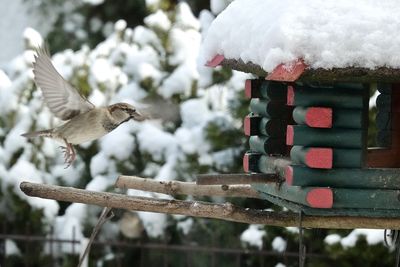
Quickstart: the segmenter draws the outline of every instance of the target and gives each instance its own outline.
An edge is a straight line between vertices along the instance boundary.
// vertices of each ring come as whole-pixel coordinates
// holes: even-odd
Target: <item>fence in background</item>
[[[93,244],[89,256],[90,266],[104,266],[121,267],[134,262],[136,266],[146,267],[157,266],[169,267],[192,266],[229,267],[252,266],[274,266],[278,261],[287,266],[296,264],[298,257],[298,252],[283,252],[235,248],[227,248],[207,246],[159,244],[134,241],[114,240],[100,241],[96,240]],[[0,233],[0,267],[12,267],[16,266],[26,267],[47,266],[51,267],[64,266],[76,266],[77,264],[81,245],[81,241],[76,238],[75,231],[72,231],[71,239],[63,239],[51,238],[52,233],[48,236],[43,236],[31,234],[7,234],[6,232]],[[21,256],[6,256],[8,252],[6,251],[5,240],[13,240],[21,251]],[[319,254],[307,254],[307,261],[318,260],[326,263],[332,260],[327,256]],[[58,252],[61,246],[70,245],[70,253],[61,255]],[[43,250],[46,245],[46,252]]]

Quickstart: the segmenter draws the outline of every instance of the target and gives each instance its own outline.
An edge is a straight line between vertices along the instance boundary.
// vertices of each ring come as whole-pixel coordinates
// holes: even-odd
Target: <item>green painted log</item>
[[[287,114],[290,114],[291,110],[288,106],[286,106],[284,102],[274,101],[264,100],[256,98],[255,98],[251,100],[250,105],[250,109],[253,113],[270,118],[277,118],[275,117],[288,118]]]
[[[324,187],[303,187],[288,186],[284,184],[252,184],[252,187],[260,192],[261,192],[277,197],[281,198],[303,205],[310,207],[317,208],[331,208],[334,202],[333,193],[332,189]]]
[[[346,109],[338,108],[330,109],[332,108],[314,107],[307,107],[297,106],[293,111],[293,118],[296,123],[302,125],[306,125],[310,127],[325,128],[346,128],[359,129],[363,127],[363,115],[361,109]]]
[[[266,184],[255,184],[251,186],[261,192],[306,206],[314,208],[325,208],[342,209],[346,208],[351,209],[387,209],[400,210],[399,190],[381,189],[356,189],[338,188],[316,187],[310,187],[288,186],[284,184],[280,185]]]
[[[333,167],[333,148],[321,148],[297,146],[293,146],[290,152],[290,158],[294,164],[301,164],[305,165],[310,168],[329,169]]]
[[[269,118],[251,115],[245,116],[244,125],[244,131],[247,136],[260,135],[285,138],[287,122],[286,120],[279,118]]]
[[[287,167],[292,163],[288,158],[284,157],[270,156],[263,155],[260,153],[251,152],[247,152],[244,156],[243,161],[243,168],[245,172],[254,172],[269,173],[273,172],[277,174],[284,179],[285,171]]]
[[[284,157],[269,156],[263,155],[258,159],[258,162],[257,167],[259,171],[263,173],[267,173],[274,172],[284,179],[285,171],[287,167],[291,164],[291,162],[288,158]]]
[[[293,118],[296,123],[302,125],[306,125],[310,127],[319,128],[332,128],[333,120],[333,115],[332,108],[322,107],[305,107],[299,106],[293,109]]]
[[[293,146],[291,150],[290,155],[291,159],[294,164],[302,164],[310,168],[328,169],[337,168],[361,168],[363,165],[363,151],[360,149],[352,149],[330,148],[311,147],[297,146]]]
[[[284,207],[288,209],[297,213],[301,211],[306,215],[317,216],[351,216],[364,217],[366,221],[369,218],[396,218],[400,217],[400,210],[390,209],[374,209],[362,208],[364,209],[356,208],[349,208],[321,209],[317,209],[308,207],[303,205],[270,195],[264,193],[260,193],[261,196],[270,202],[276,205]]]
[[[288,125],[287,129],[286,140],[286,145],[296,145],[314,147],[324,147],[347,148],[362,148],[364,144],[365,138],[363,131],[367,129],[351,129],[335,128],[329,129],[311,128],[306,126],[294,125]]]
[[[285,83],[272,81],[267,81],[263,79],[248,79],[245,83],[245,94],[247,98],[260,98],[277,100],[284,101],[286,100],[287,92],[287,86]]]
[[[246,152],[243,158],[243,168],[244,172],[249,173],[257,173],[261,172],[258,166],[259,160],[262,155],[261,153],[251,152]]]
[[[285,140],[284,138],[277,138],[265,136],[251,136],[249,139],[249,143],[251,151],[259,152],[265,154],[280,154],[282,155],[286,153],[286,149]]]
[[[291,87],[291,85],[288,89],[287,104],[293,106],[303,106],[307,107],[312,106],[320,106],[338,108],[352,108],[359,109],[363,108],[364,104],[365,92],[368,89],[362,90],[352,90],[340,88],[317,88],[311,87],[299,86]]]
[[[317,186],[341,188],[368,189],[400,189],[400,170],[387,168],[381,169],[340,168],[336,168],[328,170],[317,169],[313,169],[297,165],[287,166],[285,173],[285,180],[288,185],[301,186]]]

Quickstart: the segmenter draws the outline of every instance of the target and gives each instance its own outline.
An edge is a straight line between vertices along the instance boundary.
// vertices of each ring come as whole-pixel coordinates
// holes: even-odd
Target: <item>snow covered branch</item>
[[[256,190],[252,189],[250,185],[198,185],[193,182],[169,181],[157,181],[153,179],[137,177],[138,176],[119,176],[115,184],[116,187],[121,188],[126,188],[161,193],[171,195],[211,196],[230,197],[260,198],[260,196]]]
[[[53,199],[60,201],[84,203],[107,207],[131,210],[183,215],[219,219],[236,222],[252,224],[265,224],[265,225],[286,227],[299,225],[298,215],[290,212],[277,212],[261,210],[243,208],[230,204],[232,203],[216,204],[207,202],[195,201],[170,200],[128,196],[120,194],[104,192],[97,192],[66,187],[25,182],[21,182],[20,189],[29,196]],[[302,222],[302,226],[308,228],[353,229],[353,228],[396,229],[400,229],[400,218],[381,218],[349,217],[333,216],[327,217],[307,216],[303,216]]]

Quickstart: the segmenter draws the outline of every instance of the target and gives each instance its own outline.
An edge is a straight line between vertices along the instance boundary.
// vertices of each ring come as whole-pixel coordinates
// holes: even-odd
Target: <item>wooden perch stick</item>
[[[90,204],[106,207],[133,210],[172,214],[219,219],[243,223],[286,227],[291,226],[298,226],[298,215],[290,212],[274,212],[262,210],[248,209],[242,208],[228,203],[222,204],[218,204],[196,201],[190,201],[170,200],[128,196],[119,194],[103,192],[98,192],[59,186],[22,182],[20,186],[21,190],[29,196],[38,197],[63,201]],[[400,218],[374,218],[334,216],[330,217],[302,216],[302,226],[308,228],[352,229],[357,228],[394,229],[400,229]]]
[[[196,185],[234,185],[243,184],[268,183],[277,183],[282,182],[278,175],[279,174],[273,173],[259,173],[249,174],[245,173],[229,174],[201,174],[197,175],[196,180]]]
[[[252,189],[250,185],[202,185],[200,186],[193,182],[169,181],[159,181],[149,178],[143,178],[135,176],[119,176],[115,184],[116,187],[121,188],[126,188],[161,193],[171,195],[179,195],[206,196],[234,197],[255,198],[261,198],[259,194],[256,190]]]

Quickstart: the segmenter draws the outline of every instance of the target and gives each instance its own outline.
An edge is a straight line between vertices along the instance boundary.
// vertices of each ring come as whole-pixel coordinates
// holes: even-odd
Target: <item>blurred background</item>
[[[248,112],[248,102],[244,97],[244,81],[249,75],[224,68],[209,69],[201,66],[197,60],[203,38],[211,22],[233,0],[189,1],[157,0],[78,0],[74,1],[18,0],[12,1],[0,0],[0,139],[0,266],[76,266],[79,255],[96,222],[101,211],[100,207],[82,205],[26,197],[18,188],[21,181],[55,184],[100,191],[114,191],[113,185],[119,174],[149,177],[159,180],[192,181],[197,173],[241,173],[241,158],[248,144],[242,130],[242,120]],[[104,225],[90,252],[89,266],[297,266],[298,228],[281,228],[241,224],[215,220],[141,212],[115,211],[116,216]],[[66,170],[57,142],[46,139],[27,140],[19,135],[28,131],[46,129],[60,124],[44,105],[40,91],[34,86],[32,70],[33,48],[44,41],[48,43],[56,69],[96,106],[123,101],[163,115],[161,119],[126,123],[102,139],[78,147],[78,160]],[[383,246],[383,230],[358,229],[351,231],[319,230],[306,229],[304,239],[307,250],[306,266],[394,266],[394,251]],[[227,201],[244,207],[279,210],[266,201],[250,199],[203,198],[218,203]],[[168,197],[128,189],[127,194],[137,196]]]

